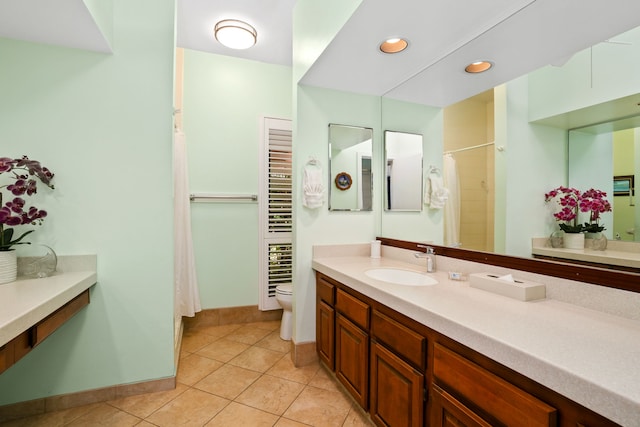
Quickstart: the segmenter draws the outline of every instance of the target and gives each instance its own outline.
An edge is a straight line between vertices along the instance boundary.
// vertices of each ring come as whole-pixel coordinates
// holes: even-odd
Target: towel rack
[[[239,194],[224,194],[202,193],[194,193],[189,196],[191,202],[207,202],[216,201],[220,202],[225,201],[232,202],[239,201],[237,202],[246,201],[255,202],[258,200],[258,196],[254,194],[249,194],[245,195]]]

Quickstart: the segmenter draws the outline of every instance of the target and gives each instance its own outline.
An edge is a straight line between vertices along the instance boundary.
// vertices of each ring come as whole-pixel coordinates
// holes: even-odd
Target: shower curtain
[[[443,160],[444,168],[443,177],[444,185],[449,191],[449,197],[444,208],[444,223],[445,229],[444,238],[446,246],[455,247],[460,246],[459,236],[460,230],[460,199],[459,182],[455,159],[452,154],[446,154]]]
[[[174,139],[173,165],[174,173],[174,276],[175,298],[175,317],[185,316],[192,317],[201,309],[196,273],[192,238],[189,191],[185,134],[176,128]]]

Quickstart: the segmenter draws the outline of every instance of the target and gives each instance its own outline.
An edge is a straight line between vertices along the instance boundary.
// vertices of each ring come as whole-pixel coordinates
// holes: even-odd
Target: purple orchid
[[[0,251],[10,251],[13,245],[28,243],[21,240],[34,230],[30,230],[25,232],[17,238],[13,238],[14,229],[10,227],[29,224],[34,225],[40,225],[48,213],[33,206],[26,208],[26,202],[21,196],[31,196],[37,192],[37,183],[36,178],[52,190],[54,187],[51,181],[55,175],[37,161],[29,159],[26,155],[19,159],[13,159],[6,157],[0,157],[0,175],[6,173],[13,182],[9,184],[0,185],[0,190],[6,189],[13,198],[3,203],[3,191],[0,192]]]

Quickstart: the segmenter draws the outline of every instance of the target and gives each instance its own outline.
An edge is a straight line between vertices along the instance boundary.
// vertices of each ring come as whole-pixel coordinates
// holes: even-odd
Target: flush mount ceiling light
[[[386,40],[380,44],[379,49],[384,53],[391,54],[398,53],[404,50],[408,47],[408,43],[404,38],[391,38]]]
[[[257,31],[250,25],[240,20],[228,19],[220,21],[215,25],[214,32],[215,38],[222,44],[227,47],[234,49],[246,49],[252,47],[257,42]]]
[[[490,69],[493,65],[491,62],[487,61],[478,61],[470,64],[465,67],[465,71],[468,73],[481,73],[486,71]]]

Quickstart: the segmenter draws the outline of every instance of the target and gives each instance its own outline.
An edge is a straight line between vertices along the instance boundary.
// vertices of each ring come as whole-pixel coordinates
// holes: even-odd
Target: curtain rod
[[[491,145],[494,145],[494,142],[488,142],[490,143],[486,143],[468,147],[466,147],[454,150],[447,151],[442,154],[451,154],[464,151],[475,149]]]

